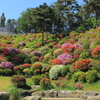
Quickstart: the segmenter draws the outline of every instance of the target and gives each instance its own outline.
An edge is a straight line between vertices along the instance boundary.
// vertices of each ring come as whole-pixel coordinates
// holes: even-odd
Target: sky
[[[26,11],[27,8],[32,8],[39,7],[37,6],[44,4],[42,3],[47,3],[47,5],[50,5],[54,3],[55,2],[57,2],[57,0],[0,0],[0,15],[1,17],[3,12],[4,13],[6,18],[6,22],[8,19],[16,19],[16,20],[20,17],[22,12],[25,11]],[[84,3],[82,1],[84,0],[77,0],[79,4],[80,4]]]

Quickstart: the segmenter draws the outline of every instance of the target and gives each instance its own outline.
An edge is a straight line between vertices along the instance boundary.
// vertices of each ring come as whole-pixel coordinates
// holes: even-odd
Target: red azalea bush
[[[22,87],[26,85],[26,80],[24,76],[17,75],[13,75],[15,76],[12,76],[11,81],[13,85],[18,87]]]
[[[62,64],[62,61],[58,59],[54,59],[56,60],[53,60],[52,65],[58,65]]]
[[[99,58],[100,56],[100,46],[99,46],[95,48],[94,49],[92,52],[92,57],[95,58]]]
[[[25,64],[21,65],[21,68],[30,68],[31,66],[31,64]]]
[[[51,80],[47,78],[42,78],[40,82],[40,85],[43,89],[48,90],[46,89],[51,89],[52,87]]]
[[[71,68],[74,70],[88,70],[89,66],[89,64],[94,60],[90,59],[81,59],[72,64]]]

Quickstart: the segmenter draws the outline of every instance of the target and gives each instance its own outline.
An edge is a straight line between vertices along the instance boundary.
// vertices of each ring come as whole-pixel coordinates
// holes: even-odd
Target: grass
[[[12,83],[10,81],[11,77],[4,76],[0,76],[0,91],[4,91],[8,89],[8,87],[12,85]],[[82,91],[99,91],[100,93],[100,81],[95,82],[90,84],[88,83],[83,83],[81,84],[85,86],[84,87]],[[63,89],[66,90],[71,90],[69,89],[73,90],[74,89],[70,87],[74,85],[73,84],[71,81],[70,85],[69,83],[67,88],[61,88],[59,87],[55,89],[59,90]],[[26,78],[26,81],[27,85],[30,85],[28,86],[33,85],[32,79],[30,78]],[[54,83],[56,81],[53,81],[53,85]],[[74,82],[74,84],[75,84],[75,83]]]
[[[9,88],[8,87],[12,85],[12,83],[10,81],[11,77],[1,76],[0,77],[0,91],[5,91]],[[32,85],[33,83],[31,79],[32,78],[26,78],[26,81],[27,85]]]

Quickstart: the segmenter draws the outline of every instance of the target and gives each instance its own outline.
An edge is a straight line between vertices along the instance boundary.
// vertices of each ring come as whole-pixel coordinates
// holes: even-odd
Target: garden
[[[7,91],[11,88],[22,89],[26,89],[32,85],[37,85],[41,86],[36,90],[41,91],[53,89],[60,90],[70,90],[74,91],[78,89],[78,90],[85,91],[89,90],[92,91],[99,91],[100,89],[100,37],[100,27],[99,27],[95,29],[90,29],[89,31],[77,33],[78,32],[70,32],[69,36],[66,36],[62,34],[48,34],[44,33],[44,46],[42,43],[42,33],[27,33],[16,35],[0,35],[0,76],[0,91]],[[29,89],[33,92],[35,90]]]

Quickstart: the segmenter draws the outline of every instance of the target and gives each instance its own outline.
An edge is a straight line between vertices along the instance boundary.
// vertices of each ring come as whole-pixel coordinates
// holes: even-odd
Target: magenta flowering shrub
[[[62,44],[61,48],[65,46],[72,46],[72,44],[70,43],[65,43],[63,44]]]
[[[11,69],[15,66],[10,62],[1,62],[0,67],[1,65],[3,69]]]
[[[80,90],[81,89],[84,87],[81,83],[77,83],[76,85],[75,83],[75,87]]]
[[[19,42],[19,43],[21,46],[25,46],[26,42],[27,41],[21,41],[23,42]]]
[[[62,54],[58,56],[57,59],[61,60],[63,65],[67,64],[66,61],[68,59],[73,57],[69,54]]]
[[[5,48],[11,53],[19,53],[19,50],[17,48],[7,47]]]
[[[39,58],[42,54],[41,51],[34,51],[30,53],[33,55],[31,56],[39,56]]]
[[[82,45],[77,43],[78,44],[74,44],[72,45],[76,48],[74,49],[81,48],[82,48]]]

